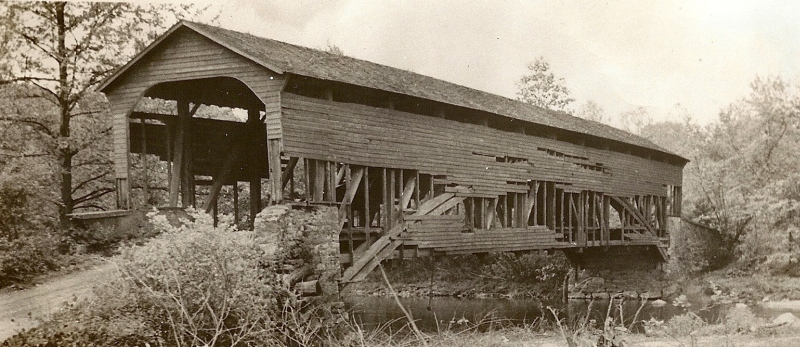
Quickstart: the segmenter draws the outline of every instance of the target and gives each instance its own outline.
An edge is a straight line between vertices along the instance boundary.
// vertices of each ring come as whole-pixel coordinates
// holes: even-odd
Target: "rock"
[[[610,293],[606,292],[600,292],[596,293],[592,293],[591,295],[593,299],[608,300],[610,297]]]
[[[743,303],[736,303],[735,305],[735,309],[744,309],[748,308],[748,305],[747,305]]]
[[[686,295],[683,294],[679,296],[673,301],[673,306],[684,307],[690,307],[691,303],[688,302],[688,297],[687,299]]]
[[[662,289],[662,296],[665,297],[671,297],[675,295],[678,292],[679,288],[677,285],[673,284]]]
[[[654,307],[662,307],[666,305],[667,303],[666,301],[659,299],[652,301],[651,304]]]
[[[788,326],[798,328],[800,328],[800,322],[796,316],[791,313],[787,312],[782,314],[777,317],[772,321],[773,325],[780,326]]]
[[[762,303],[769,302],[770,300],[770,296],[768,295],[764,297],[761,301]]]
[[[258,212],[258,217],[262,218],[266,222],[274,222],[279,220],[283,216],[290,210],[290,206],[286,205],[274,205],[268,207],[264,209],[259,213]]]
[[[634,291],[625,291],[621,294],[626,298],[631,299],[637,299],[639,296],[638,292]]]

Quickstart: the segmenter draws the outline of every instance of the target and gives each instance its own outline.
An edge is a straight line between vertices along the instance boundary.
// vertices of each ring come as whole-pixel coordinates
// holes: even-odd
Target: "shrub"
[[[219,228],[212,228],[213,222],[208,215],[197,213],[180,228],[174,228],[165,223],[160,225],[166,232],[147,244],[124,250],[119,264],[125,279],[136,285],[131,287],[138,306],[147,310],[159,312],[168,333],[165,337],[173,340],[171,345],[179,346],[228,345],[249,344],[268,339],[272,331],[277,306],[274,271],[263,264],[264,257],[253,232],[236,230],[228,223],[221,223]]]
[[[735,307],[726,312],[724,323],[723,325],[727,333],[747,333],[759,325],[763,323],[748,307]]]
[[[11,241],[4,241],[0,242],[0,288],[16,283],[27,281],[33,277],[59,268],[62,257],[56,250],[58,247],[58,239],[49,232],[45,231],[38,233],[34,233],[26,232],[24,236],[19,237]]]
[[[10,242],[16,239],[20,236],[20,229],[24,227],[25,221],[25,210],[28,200],[28,194],[26,190],[5,180],[0,182],[0,236]]]
[[[708,324],[695,313],[689,312],[684,314],[675,316],[668,320],[665,327],[665,332],[669,335],[675,337],[681,337],[686,336],[706,326]]]
[[[556,255],[528,253],[520,255],[508,252],[502,253],[496,253],[492,255],[493,260],[491,264],[484,268],[484,273],[518,283],[540,283],[550,285],[556,287],[560,286],[569,269],[566,265],[566,259],[560,252]]]
[[[94,289],[95,298],[59,314],[39,327],[8,340],[7,346],[69,345],[80,346],[271,346],[293,341],[297,343],[317,342],[328,337],[331,312],[306,306],[279,282],[264,240],[256,232],[235,230],[229,218],[222,217],[218,228],[214,228],[211,216],[191,211],[181,227],[171,227],[163,215],[154,217],[153,224],[163,232],[144,245],[125,248],[116,259],[121,275],[107,284]],[[292,228],[305,228],[302,224]]]

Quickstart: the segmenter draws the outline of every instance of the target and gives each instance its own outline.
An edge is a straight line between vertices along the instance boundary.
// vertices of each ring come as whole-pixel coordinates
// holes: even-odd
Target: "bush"
[[[560,252],[556,255],[528,253],[520,255],[508,252],[496,253],[492,255],[492,263],[484,268],[483,272],[489,275],[498,277],[509,281],[532,284],[539,283],[551,285],[555,288],[559,287],[569,270],[566,259]]]
[[[7,346],[69,345],[80,346],[263,346],[282,345],[288,341],[302,342],[317,341],[328,336],[324,324],[328,324],[330,312],[307,307],[282,285],[272,264],[274,260],[266,249],[271,249],[256,232],[235,230],[228,218],[221,218],[218,228],[214,228],[210,216],[192,211],[182,227],[171,227],[164,216],[156,216],[152,222],[162,233],[143,245],[124,248],[116,260],[122,275],[95,290],[95,299],[58,314],[51,320],[32,330],[14,337],[6,342]],[[305,228],[302,224],[292,228]]]
[[[23,282],[29,280],[33,277],[54,270],[59,269],[63,257],[56,251],[59,243],[57,238],[49,232],[45,231],[40,233],[36,233],[24,232],[25,236],[18,237],[11,241],[7,241],[0,242],[0,288],[16,283]]]
[[[665,327],[665,330],[668,335],[675,337],[681,337],[686,336],[708,325],[707,323],[695,313],[689,312],[684,314],[675,316],[668,320]]]
[[[128,249],[123,252],[120,263],[124,278],[135,285],[131,286],[138,308],[158,312],[162,321],[158,328],[163,338],[171,339],[170,345],[180,346],[227,345],[250,344],[268,339],[272,331],[278,306],[274,271],[264,263],[264,257],[253,232],[236,230],[228,224],[222,223],[220,228],[212,228],[213,222],[206,214],[195,214],[193,221],[186,221],[184,226],[176,229],[162,222],[161,226],[166,232],[147,244]]]
[[[8,241],[12,241],[16,239],[20,236],[20,229],[25,226],[25,211],[28,201],[28,194],[26,190],[7,181],[0,181],[0,237],[4,238]]]

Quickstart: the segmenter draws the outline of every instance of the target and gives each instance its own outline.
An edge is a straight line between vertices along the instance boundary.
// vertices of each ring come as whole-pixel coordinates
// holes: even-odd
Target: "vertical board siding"
[[[592,148],[551,139],[503,131],[483,126],[392,110],[304,97],[288,93],[281,93],[284,150],[287,155],[372,166],[418,170],[423,174],[446,175],[448,182],[473,187],[476,196],[494,197],[511,192],[525,193],[528,189],[526,182],[532,180],[557,182],[577,190],[600,191],[620,196],[647,195],[665,196],[665,185],[680,185],[683,167],[627,154]],[[603,167],[604,172],[590,169],[588,165]],[[564,154],[588,159],[565,157]]]

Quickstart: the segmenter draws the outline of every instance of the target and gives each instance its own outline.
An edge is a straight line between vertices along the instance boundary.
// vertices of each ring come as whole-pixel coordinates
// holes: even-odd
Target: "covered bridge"
[[[643,263],[655,264],[666,259],[668,240],[667,218],[680,215],[682,170],[687,160],[639,137],[608,126],[396,68],[184,20],[170,29],[98,87],[110,99],[114,121],[114,148],[118,207],[125,210],[148,205],[202,208],[215,213],[219,205],[232,206],[236,215],[245,200],[251,219],[265,204],[330,205],[339,207],[341,261],[346,267],[341,281],[347,283],[361,279],[383,259],[502,251],[563,250],[576,262],[600,262],[615,249],[634,249]],[[250,192],[239,198],[238,192],[248,188]]]

